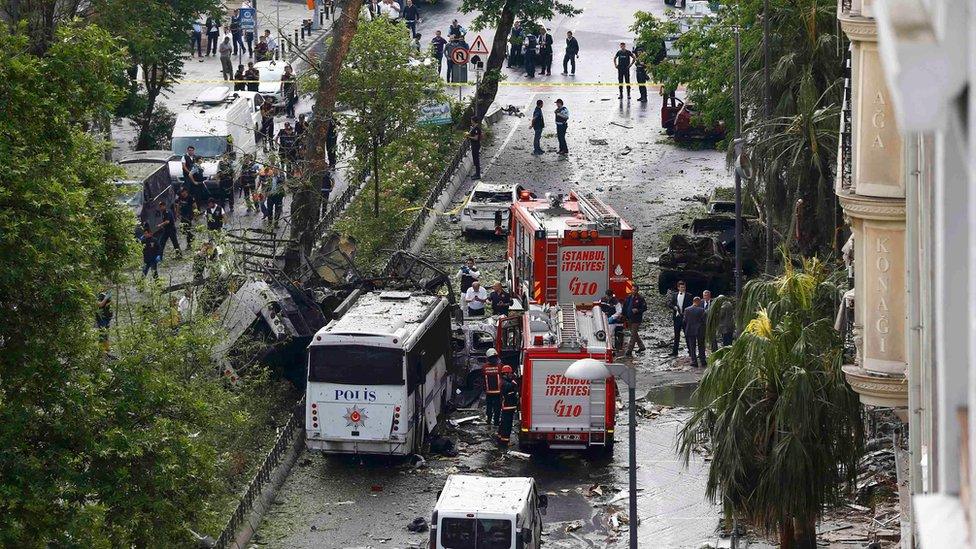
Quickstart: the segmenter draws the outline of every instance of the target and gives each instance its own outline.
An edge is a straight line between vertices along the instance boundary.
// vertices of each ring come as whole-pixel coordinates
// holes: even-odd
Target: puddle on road
[[[660,405],[676,407],[690,407],[692,396],[697,387],[697,384],[680,384],[675,385],[656,387],[648,391],[644,397],[645,401],[655,404]]]

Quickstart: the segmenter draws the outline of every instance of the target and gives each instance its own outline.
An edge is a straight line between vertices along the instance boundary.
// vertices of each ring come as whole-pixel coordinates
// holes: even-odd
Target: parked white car
[[[486,232],[498,234],[508,234],[508,222],[511,206],[516,200],[523,187],[519,185],[478,182],[471,191],[460,213],[460,223],[462,235],[467,236],[475,232]]]
[[[254,64],[254,67],[259,70],[259,79],[258,92],[267,100],[273,101],[273,105],[277,107],[283,107],[285,104],[285,97],[282,82],[282,77],[284,70],[288,63],[281,61],[262,61]]]

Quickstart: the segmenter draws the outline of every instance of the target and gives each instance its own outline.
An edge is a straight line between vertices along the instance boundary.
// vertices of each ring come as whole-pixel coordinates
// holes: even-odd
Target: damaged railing
[[[228,548],[234,540],[237,533],[244,524],[252,510],[256,501],[260,498],[265,485],[272,480],[274,472],[292,448],[302,438],[295,436],[295,429],[304,429],[305,409],[305,398],[303,395],[294,406],[292,414],[282,428],[274,445],[242,495],[237,507],[213,546],[218,549]]]

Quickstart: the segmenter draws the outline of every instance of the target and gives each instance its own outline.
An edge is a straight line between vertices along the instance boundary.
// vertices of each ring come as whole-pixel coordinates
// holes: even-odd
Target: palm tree
[[[771,0],[770,27],[776,30],[770,34],[771,65],[769,90],[771,115],[767,120],[762,117],[764,96],[763,74],[764,46],[760,25],[750,21],[745,22],[755,45],[747,51],[744,70],[744,107],[750,114],[744,130],[756,170],[756,181],[762,182],[764,207],[756,207],[780,234],[780,240],[794,245],[790,249],[808,256],[830,250],[835,239],[835,228],[839,220],[839,210],[832,191],[843,86],[843,35],[839,32],[836,21],[836,2],[832,0]]]
[[[782,548],[815,549],[815,526],[824,509],[852,489],[856,480],[857,462],[863,451],[863,427],[858,397],[847,384],[842,372],[843,352],[841,336],[832,328],[841,276],[816,259],[805,260],[798,271],[784,254],[785,274],[775,279],[754,279],[747,284],[737,308],[738,325],[746,327],[734,344],[715,352],[693,398],[693,414],[678,435],[678,447],[687,462],[694,447],[709,443],[712,453],[705,495],[722,505],[727,516],[740,516],[767,532],[778,531]]]

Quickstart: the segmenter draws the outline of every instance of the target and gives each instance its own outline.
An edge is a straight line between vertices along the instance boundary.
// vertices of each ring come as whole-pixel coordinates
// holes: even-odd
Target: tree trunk
[[[795,544],[795,534],[792,520],[788,520],[780,525],[779,532],[779,545],[780,549],[795,549],[794,542]]]
[[[379,145],[377,137],[373,137],[371,150],[374,193],[374,217],[379,217]]]
[[[324,60],[318,68],[318,87],[312,112],[311,125],[305,156],[308,166],[302,186],[308,186],[307,192],[298,192],[293,197],[291,209],[291,240],[285,262],[285,272],[295,273],[301,264],[301,256],[310,254],[319,236],[315,230],[318,224],[321,196],[314,189],[314,182],[319,181],[324,173],[327,160],[326,145],[334,111],[338,88],[339,73],[357,28],[363,0],[345,0],[334,20],[332,36]]]
[[[816,519],[811,519],[806,521],[798,518],[794,520],[795,529],[794,538],[795,543],[794,545],[795,549],[817,549],[816,538]]]
[[[469,115],[462,118],[460,122],[462,128],[468,128],[468,120],[473,116],[480,120],[484,117],[497,94],[501,72],[507,52],[508,38],[514,23],[515,15],[515,0],[506,0],[501,12],[500,18],[495,31],[491,50],[485,68],[485,72],[477,92],[475,103],[478,107],[476,112],[470,107],[466,111]]]
[[[152,148],[149,140],[150,136],[149,134],[152,123],[152,118],[154,114],[155,103],[162,89],[165,74],[160,78],[157,67],[154,63],[152,66],[143,66],[143,79],[147,95],[147,101],[139,131],[136,146],[136,150],[146,150]]]

